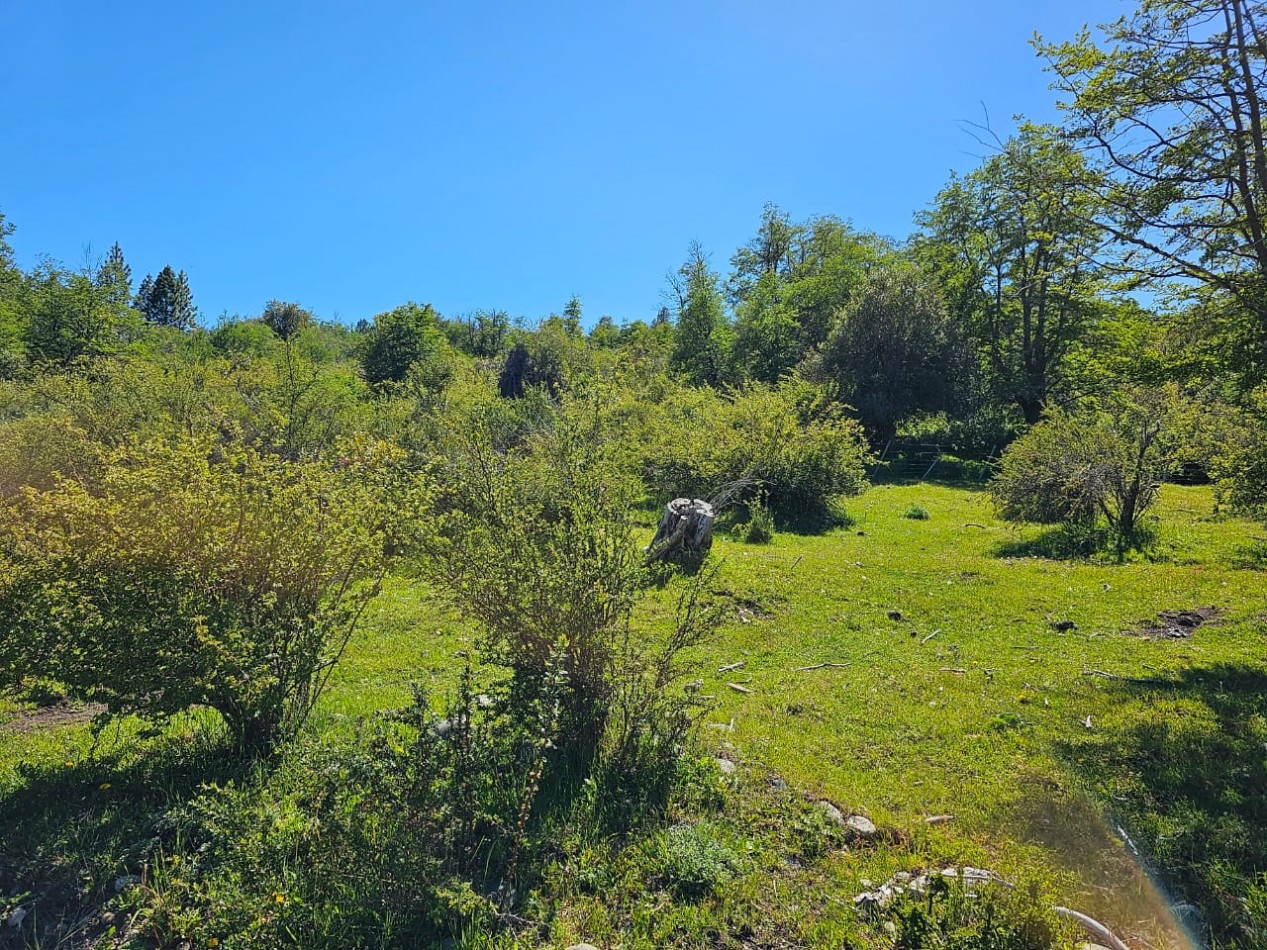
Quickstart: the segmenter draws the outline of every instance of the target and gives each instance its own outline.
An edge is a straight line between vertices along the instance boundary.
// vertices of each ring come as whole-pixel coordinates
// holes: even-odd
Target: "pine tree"
[[[185,330],[192,329],[199,313],[193,303],[187,276],[183,270],[177,273],[167,264],[155,279],[147,275],[137,293],[135,306],[150,323]]]
[[[124,257],[119,244],[115,241],[106,259],[98,269],[96,277],[97,285],[106,291],[107,299],[113,306],[128,306],[132,300],[131,281],[131,270]]]

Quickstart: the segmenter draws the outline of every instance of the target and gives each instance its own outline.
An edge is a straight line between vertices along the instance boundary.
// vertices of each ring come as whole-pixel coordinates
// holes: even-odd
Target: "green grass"
[[[1156,946],[1179,946],[1161,899],[1115,831],[1121,827],[1172,887],[1200,905],[1217,934],[1253,945],[1241,896],[1262,900],[1253,877],[1267,871],[1267,578],[1254,524],[1214,515],[1208,488],[1165,488],[1151,549],[1126,561],[1040,557],[1048,530],[1002,525],[980,491],[926,483],[876,487],[847,506],[854,523],[820,536],[781,532],[760,549],[718,536],[713,555],[723,563],[714,585],[729,604],[726,626],[698,656],[704,693],[714,698],[697,764],[664,827],[641,838],[606,840],[573,827],[560,836],[557,861],[527,908],[541,926],[519,939],[555,946],[583,938],[598,945],[839,945],[842,940],[883,947],[884,932],[857,919],[851,897],[896,870],[968,862],[1021,881],[1039,877],[1062,900]],[[91,895],[136,866],[136,843],[153,840],[154,816],[210,781],[251,781],[238,764],[217,758],[213,724],[194,715],[161,740],[140,741],[132,728],[106,730],[94,754],[84,725],[18,732],[0,725],[0,889],[80,888]],[[396,578],[370,610],[311,726],[318,734],[407,701],[411,680],[448,690],[475,635],[408,579]],[[819,797],[871,816],[886,835],[880,844],[850,847],[812,804]],[[1223,613],[1185,639],[1149,639],[1130,633],[1160,612],[1209,606]],[[98,900],[66,898],[88,934],[126,929],[126,920],[102,920]],[[668,591],[648,605],[646,623],[666,621],[672,607]],[[739,765],[734,775],[719,775],[710,757],[719,751]],[[953,821],[927,826],[932,815],[953,815]]]

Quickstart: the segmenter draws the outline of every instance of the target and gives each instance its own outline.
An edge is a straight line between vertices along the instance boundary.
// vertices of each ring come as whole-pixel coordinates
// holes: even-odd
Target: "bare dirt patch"
[[[1216,621],[1223,614],[1220,608],[1211,606],[1185,610],[1171,610],[1161,611],[1155,620],[1145,623],[1129,632],[1149,640],[1172,639],[1187,639],[1202,625]]]
[[[0,725],[0,729],[23,733],[85,723],[106,709],[99,704],[76,705],[63,702],[28,710],[18,710],[12,719]]]

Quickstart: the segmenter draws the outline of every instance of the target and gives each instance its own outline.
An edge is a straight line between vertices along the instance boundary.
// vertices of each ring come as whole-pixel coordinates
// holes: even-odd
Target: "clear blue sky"
[[[981,150],[957,125],[987,105],[996,126],[1006,128],[1015,112],[1043,121],[1055,115],[1046,77],[1027,41],[1036,29],[1053,39],[1127,11],[1118,0],[783,2],[372,2],[368,0],[203,3],[0,0],[0,208],[19,229],[11,241],[25,266],[44,253],[74,265],[119,240],[137,278],[168,263],[186,270],[206,323],[222,312],[256,314],[269,297],[298,301],[324,316],[353,321],[413,298],[451,314],[495,306],[535,320],[580,294],[588,324],[605,312],[620,321],[654,315],[665,272],[680,262],[691,239],[700,239],[719,266],[754,232],[763,202],[772,200],[796,217],[833,212],[864,228],[903,237],[953,169],[970,169]]]

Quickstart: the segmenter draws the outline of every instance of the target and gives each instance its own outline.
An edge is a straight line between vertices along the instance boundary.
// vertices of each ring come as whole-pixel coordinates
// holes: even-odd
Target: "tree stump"
[[[704,555],[711,548],[715,515],[714,510],[708,502],[699,499],[679,498],[668,503],[655,535],[648,549],[648,559],[681,560]]]

